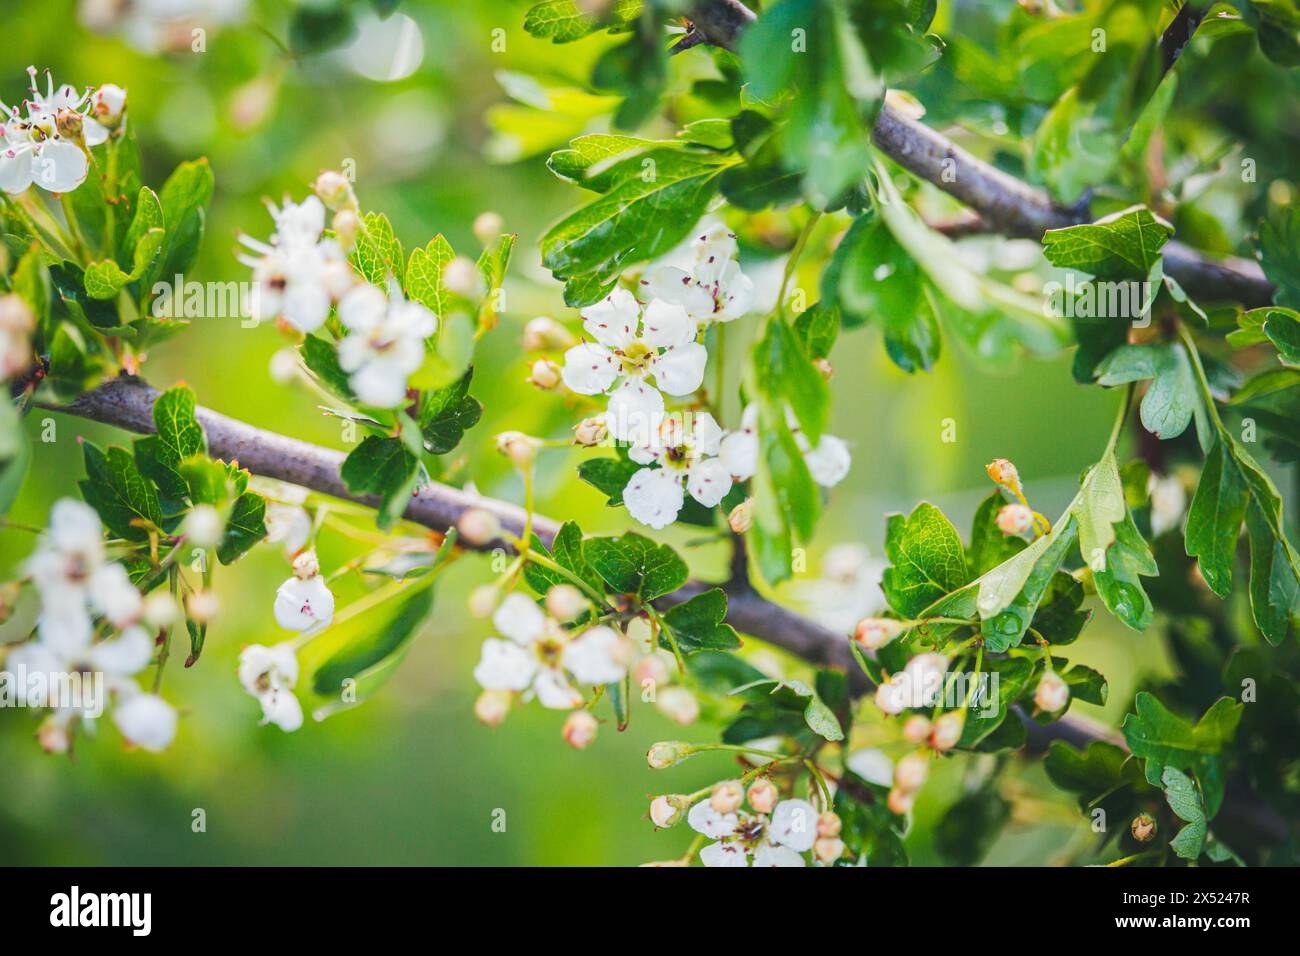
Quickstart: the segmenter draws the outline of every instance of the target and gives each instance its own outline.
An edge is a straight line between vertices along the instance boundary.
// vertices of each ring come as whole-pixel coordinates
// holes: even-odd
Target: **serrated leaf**
[[[355,494],[368,494],[380,496],[380,503],[375,523],[383,530],[390,528],[403,514],[420,477],[422,466],[418,459],[408,451],[401,438],[369,435],[347,456],[339,472],[349,491]]]
[[[243,492],[235,501],[227,518],[225,530],[218,548],[218,559],[223,564],[230,564],[266,537],[265,516],[265,499],[253,492]]]
[[[1043,237],[1044,257],[1055,266],[1083,272],[1098,278],[1145,280],[1160,257],[1162,248],[1173,234],[1173,226],[1142,205],[1102,218],[1093,223],[1047,230]]]
[[[550,40],[558,44],[569,43],[601,30],[616,33],[626,31],[630,22],[639,17],[642,7],[642,0],[616,0],[601,16],[589,11],[597,8],[582,6],[574,0],[543,0],[530,7],[525,15],[524,28],[531,36]]]
[[[1135,700],[1135,713],[1126,715],[1121,730],[1133,754],[1145,760],[1145,779],[1154,786],[1160,786],[1165,767],[1192,772],[1202,784],[1209,817],[1216,814],[1223,797],[1223,778],[1218,759],[1224,747],[1232,742],[1243,711],[1243,705],[1226,697],[1219,699],[1194,726],[1168,710],[1150,693],[1140,691]]]
[[[419,426],[425,449],[432,454],[443,455],[455,449],[462,439],[465,431],[477,424],[482,414],[482,404],[467,393],[474,373],[472,367],[457,381],[441,389],[422,393],[419,418]]]
[[[907,518],[897,514],[888,517],[886,551],[891,566],[883,572],[882,587],[891,607],[908,618],[915,618],[936,601],[966,585],[970,579],[963,546],[956,529],[936,506],[922,501]]]
[[[405,263],[401,244],[396,238],[391,223],[383,213],[369,212],[363,218],[364,227],[357,236],[356,245],[349,258],[353,266],[361,276],[373,285],[386,290],[388,277],[392,275],[404,288]]]
[[[441,320],[447,313],[452,296],[445,286],[444,272],[447,266],[456,257],[452,247],[440,232],[425,247],[413,249],[406,268],[405,293],[408,299],[422,303]]]
[[[142,521],[159,528],[163,520],[156,489],[141,473],[130,453],[119,447],[111,446],[104,452],[88,440],[82,444],[87,478],[79,483],[83,497],[93,507],[113,535],[131,541],[148,540],[147,529],[131,522]]]
[[[634,595],[642,601],[649,601],[678,589],[686,583],[688,572],[685,562],[667,545],[657,544],[649,539],[629,531],[620,537],[599,537],[586,539],[583,543],[583,554],[587,562],[614,592]]]
[[[735,650],[741,646],[741,642],[734,628],[725,623],[727,604],[725,592],[718,588],[714,588],[672,608],[663,615],[663,619],[682,653],[688,655],[704,650]]]

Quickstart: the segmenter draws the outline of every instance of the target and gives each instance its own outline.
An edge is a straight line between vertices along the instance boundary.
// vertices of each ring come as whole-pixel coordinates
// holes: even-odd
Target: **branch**
[[[265,477],[297,484],[328,495],[374,507],[380,502],[375,497],[350,494],[339,475],[344,453],[269,432],[198,405],[194,413],[206,433],[211,454]],[[718,585],[695,580],[657,602],[667,608],[719,585],[728,595],[727,621],[740,632],[772,644],[816,666],[843,669],[856,696],[873,688],[853,659],[847,637],[766,599],[753,589],[746,578],[733,579]],[[137,379],[122,376],[81,395],[69,405],[36,403],[40,407],[146,434],[155,432],[152,410],[158,391]],[[522,535],[525,512],[513,505],[434,482],[411,501],[403,517],[441,533],[452,527],[469,507],[492,511],[513,535]],[[1220,818],[1229,823],[1223,830],[1277,844],[1287,837],[1287,823],[1238,780],[1230,786]],[[1018,707],[1015,712],[1026,725],[1029,752],[1044,751],[1054,739],[1081,748],[1098,739],[1124,743],[1115,731],[1081,717],[1069,716],[1042,727]],[[551,519],[534,515],[533,530],[549,547],[559,527]],[[511,546],[501,540],[478,546],[478,551]],[[743,545],[732,555],[736,563],[744,563]]]
[[[871,135],[875,146],[904,168],[974,209],[990,229],[1010,236],[1040,239],[1045,231],[1086,221],[1085,210],[1057,207],[1046,193],[979,159],[944,136],[885,104],[881,109]],[[1249,308],[1272,304],[1274,289],[1256,262],[1234,258],[1214,260],[1175,240],[1164,247],[1164,271],[1180,283],[1188,294],[1206,301],[1238,301]],[[697,0],[691,17],[694,28],[713,44],[734,50],[741,33],[757,16],[739,0]],[[1195,7],[1188,3],[1161,39],[1162,50],[1174,57],[1184,49],[1191,34],[1176,42],[1184,27],[1194,33],[1195,23],[1190,23]]]

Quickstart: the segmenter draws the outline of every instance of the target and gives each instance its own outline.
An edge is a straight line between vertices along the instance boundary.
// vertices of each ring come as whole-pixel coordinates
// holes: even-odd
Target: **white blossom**
[[[851,464],[851,456],[846,443],[835,435],[823,434],[816,446],[812,445],[799,427],[792,413],[787,410],[787,421],[812,477],[817,484],[829,488],[837,484],[846,476]],[[736,480],[745,480],[752,476],[757,468],[759,448],[759,410],[757,404],[749,404],[742,414],[742,427],[736,431],[728,432],[722,440],[719,452],[721,462]]]
[[[91,92],[79,93],[70,83],[55,88],[52,75],[46,70],[47,88],[44,94],[37,89],[36,67],[28,67],[30,82],[30,98],[24,100],[27,116],[23,116],[18,108],[0,104],[4,119],[0,126],[0,188],[11,194],[23,193],[33,183],[51,192],[62,193],[76,189],[86,178],[89,167],[88,159],[78,139],[82,139],[87,147],[106,142],[110,131],[88,115]]]
[[[178,717],[174,708],[159,696],[151,693],[137,692],[126,696],[115,708],[113,714],[114,721],[125,738],[142,749],[153,752],[165,750],[171,743],[175,735]]]
[[[731,490],[732,480],[730,473],[717,456],[721,443],[722,431],[711,414],[704,412],[685,417],[676,415],[668,417],[653,434],[651,443],[633,446],[628,453],[632,461],[649,466],[635,472],[623,490],[623,500],[631,516],[639,522],[652,528],[660,529],[675,521],[684,504],[687,493],[704,507],[711,508],[719,504]]]
[[[1180,524],[1187,505],[1186,491],[1181,481],[1173,475],[1160,476],[1152,473],[1148,482],[1151,504],[1150,516],[1152,537],[1158,537],[1166,532],[1177,528]]]
[[[273,608],[277,623],[285,629],[295,631],[320,630],[332,620],[335,606],[334,596],[316,568],[309,573],[299,573],[299,566],[295,566],[295,575],[283,582],[277,590]]]
[[[260,702],[263,712],[262,724],[274,723],[287,733],[296,730],[304,723],[301,705],[292,691],[299,676],[298,660],[291,642],[284,642],[273,646],[251,645],[242,650],[239,658],[238,673],[239,680],[247,692]]]
[[[681,306],[694,321],[701,323],[712,321],[726,322],[747,314],[754,302],[754,283],[740,271],[736,238],[725,226],[716,225],[697,236],[692,242],[694,261],[689,271],[670,265],[659,265],[649,270],[639,283],[644,296]]]
[[[394,408],[404,403],[407,395],[407,378],[424,364],[425,340],[437,330],[437,318],[424,305],[403,299],[395,282],[388,297],[372,285],[362,284],[353,288],[339,303],[339,317],[350,333],[338,344],[339,365],[350,374],[350,385],[362,403],[381,408]]]
[[[674,396],[689,395],[701,387],[707,356],[704,346],[696,342],[697,326],[684,307],[655,299],[643,311],[631,293],[621,287],[583,312],[584,328],[595,339],[567,350],[561,378],[569,389],[584,396],[608,393],[621,378],[623,385],[612,393],[605,418],[609,432],[621,441],[643,441],[660,422],[665,408],[661,392]]]
[[[720,813],[711,806],[709,799],[704,799],[692,807],[687,816],[688,825],[697,832],[716,841],[700,850],[700,861],[707,867],[741,867],[750,866],[801,867],[807,865],[801,854],[811,849],[817,837],[817,812],[809,802],[801,799],[788,799],[777,803],[771,814],[740,812]]]

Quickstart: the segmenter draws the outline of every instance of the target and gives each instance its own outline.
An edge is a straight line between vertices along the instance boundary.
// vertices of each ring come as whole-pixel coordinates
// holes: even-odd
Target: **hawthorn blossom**
[[[437,330],[437,318],[425,305],[403,299],[399,288],[394,284],[388,297],[373,285],[362,284],[353,288],[339,303],[339,318],[350,332],[338,345],[339,365],[350,374],[350,385],[362,403],[381,408],[394,408],[404,403],[407,395],[407,378],[424,364],[425,340]]]
[[[295,559],[293,566],[294,574],[277,588],[273,610],[277,623],[285,629],[295,631],[319,630],[329,624],[333,617],[335,604],[334,596],[319,573],[319,564],[314,552],[306,552]]]
[[[740,271],[736,238],[725,226],[715,225],[696,237],[691,243],[695,256],[690,272],[670,265],[660,265],[649,270],[640,282],[641,290],[652,298],[683,307],[692,319],[700,324],[712,321],[727,322],[747,314],[754,302],[754,282]]]
[[[572,709],[582,705],[584,697],[569,683],[569,674],[579,683],[597,686],[622,680],[627,668],[626,639],[612,628],[600,624],[577,632],[567,630],[524,595],[513,592],[504,599],[493,614],[493,623],[504,638],[488,638],[483,643],[480,661],[474,671],[475,680],[486,690],[533,694],[548,709]]]
[[[23,101],[28,116],[23,117],[19,109],[0,102],[0,110],[6,118],[0,126],[0,188],[11,194],[20,194],[34,183],[51,192],[58,193],[68,192],[78,187],[86,178],[89,166],[83,146],[94,146],[107,141],[109,130],[90,116],[90,90],[79,93],[71,84],[64,84],[55,89],[52,75],[46,70],[47,86],[45,94],[38,91],[36,67],[28,66],[30,98]]]
[[[35,329],[35,315],[22,297],[14,293],[0,296],[0,381],[6,380],[30,367],[33,361],[33,351],[31,337]]]
[[[693,830],[717,841],[700,849],[700,859],[705,867],[801,867],[807,865],[801,854],[811,849],[817,838],[817,812],[811,804],[801,799],[784,800],[776,804],[770,815],[740,811],[721,813],[712,806],[708,798],[692,806],[686,820]]]
[[[323,324],[331,308],[357,281],[342,248],[333,238],[322,238],[325,225],[325,207],[318,197],[310,196],[297,205],[286,199],[282,207],[266,202],[276,227],[267,243],[242,234],[238,240],[253,254],[239,253],[239,261],[253,269],[254,288],[252,319],[271,320],[282,317],[301,332],[311,333]]]
[[[238,667],[238,679],[248,693],[259,701],[263,711],[262,726],[272,722],[286,732],[291,732],[300,728],[303,722],[302,708],[293,691],[299,675],[298,661],[291,641],[270,646],[252,645],[245,647],[240,653]]]
[[[651,528],[660,529],[675,521],[685,502],[686,493],[708,509],[718,505],[729,492],[732,485],[731,475],[718,457],[723,432],[711,414],[705,412],[691,415],[688,425],[680,415],[671,416],[662,423],[650,445],[633,445],[628,456],[635,462],[649,466],[635,472],[623,490],[623,501],[632,517]]]
[[[708,355],[703,345],[696,342],[697,326],[684,307],[659,300],[651,301],[643,310],[631,293],[621,287],[583,312],[584,328],[596,340],[575,346],[566,351],[562,377],[567,388],[581,395],[607,394],[621,378],[622,386],[612,392],[605,417],[606,427],[617,440],[641,442],[661,422],[665,408],[662,392],[672,396],[690,395],[701,386]]]
[[[1158,537],[1168,531],[1177,529],[1186,510],[1187,500],[1186,492],[1181,480],[1171,474],[1163,476],[1152,473],[1149,478],[1148,487],[1151,504],[1150,518],[1152,538]]]
[[[787,409],[787,419],[797,445],[803,454],[805,462],[814,481],[821,486],[829,488],[837,484],[846,476],[851,464],[851,457],[846,441],[825,433],[814,448],[798,426],[792,412]],[[746,480],[756,472],[759,450],[758,422],[760,413],[757,404],[750,403],[742,412],[742,429],[727,433],[720,444],[719,457],[730,473],[737,480]]]

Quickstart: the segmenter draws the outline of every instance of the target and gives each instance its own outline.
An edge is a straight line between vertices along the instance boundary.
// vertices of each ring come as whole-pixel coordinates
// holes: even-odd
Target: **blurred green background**
[[[196,668],[170,667],[162,690],[184,712],[177,741],[166,755],[127,753],[107,720],[95,739],[80,738],[71,760],[47,756],[34,744],[35,715],[18,711],[0,714],[0,861],[12,864],[630,864],[680,855],[690,840],[684,828],[657,834],[644,818],[648,794],[694,789],[733,773],[724,757],[702,757],[671,771],[648,771],[643,752],[657,738],[713,739],[713,728],[681,729],[642,705],[622,736],[607,725],[589,751],[574,753],[559,739],[560,716],[527,706],[494,731],[474,721],[472,668],[489,625],[467,617],[464,595],[491,575],[483,560],[466,558],[440,582],[436,628],[421,637],[392,682],[374,700],[290,735],[257,725],[258,707],[234,679],[240,646],[281,639],[270,613],[274,589],[289,571],[278,549],[265,545],[215,578],[224,609]],[[420,37],[418,64],[404,79],[371,79],[405,71],[416,58],[410,44],[385,59],[382,45],[295,59],[283,51],[285,5],[249,3],[232,22],[207,28],[205,52],[158,50],[159,37],[126,23],[86,29],[87,11],[66,0],[17,0],[7,4],[0,56],[0,100],[20,100],[30,62],[77,86],[114,82],[126,87],[150,185],[157,186],[177,161],[208,155],[217,183],[198,280],[247,279],[233,255],[239,230],[264,238],[271,230],[262,197],[303,196],[316,172],[354,159],[361,204],[387,213],[408,250],[443,231],[460,252],[478,254],[470,226],[479,212],[495,209],[519,238],[503,323],[480,344],[474,392],[486,403],[485,417],[456,452],[482,492],[521,501],[521,489],[492,449],[492,435],[506,427],[559,438],[576,419],[562,398],[532,391],[519,333],[534,314],[574,320],[539,261],[536,243],[549,222],[579,201],[578,191],[552,178],[539,155],[506,165],[486,162],[484,110],[504,101],[499,71],[526,68],[579,82],[604,41],[555,48],[522,32],[524,2],[403,2]],[[1118,396],[1073,383],[1066,356],[990,375],[950,348],[933,374],[907,377],[887,362],[875,330],[846,334],[835,350],[833,430],[854,446],[854,469],[833,494],[804,578],[814,576],[827,547],[858,540],[880,555],[884,513],[934,500],[963,528],[988,488],[982,465],[1000,455],[1016,461],[1039,510],[1054,516],[1104,444]],[[312,394],[271,381],[267,363],[285,342],[272,326],[243,330],[234,319],[201,320],[149,357],[144,375],[161,388],[185,378],[206,406],[274,430],[342,448],[337,421],[321,416]],[[1047,862],[1082,850],[1089,838],[1070,800],[1053,793],[1036,766],[1022,776],[1015,817],[988,857],[991,863]],[[1102,615],[1070,655],[1109,676],[1111,703],[1102,717],[1117,724],[1142,673],[1165,667],[1156,636],[1126,633]],[[76,438],[112,441],[111,430],[60,416],[54,444],[38,444],[35,466],[12,518],[42,525],[54,499],[74,492],[82,470]],[[623,530],[630,520],[572,477],[574,456],[559,450],[543,457],[539,510],[578,520],[587,532]],[[961,790],[963,761],[951,761],[920,799],[909,845],[916,863],[935,863],[932,823]],[[33,542],[30,534],[0,529],[0,572],[11,577]],[[354,554],[348,541],[326,535],[320,553],[327,570]],[[720,573],[720,553],[690,551],[697,574]],[[348,578],[339,587],[340,607],[366,586]],[[746,267],[761,275],[773,269],[747,251]],[[206,812],[206,833],[190,829],[195,808]],[[956,422],[957,442],[939,440],[948,418]],[[497,808],[507,812],[505,833],[490,827]],[[873,744],[870,719],[855,746]]]

